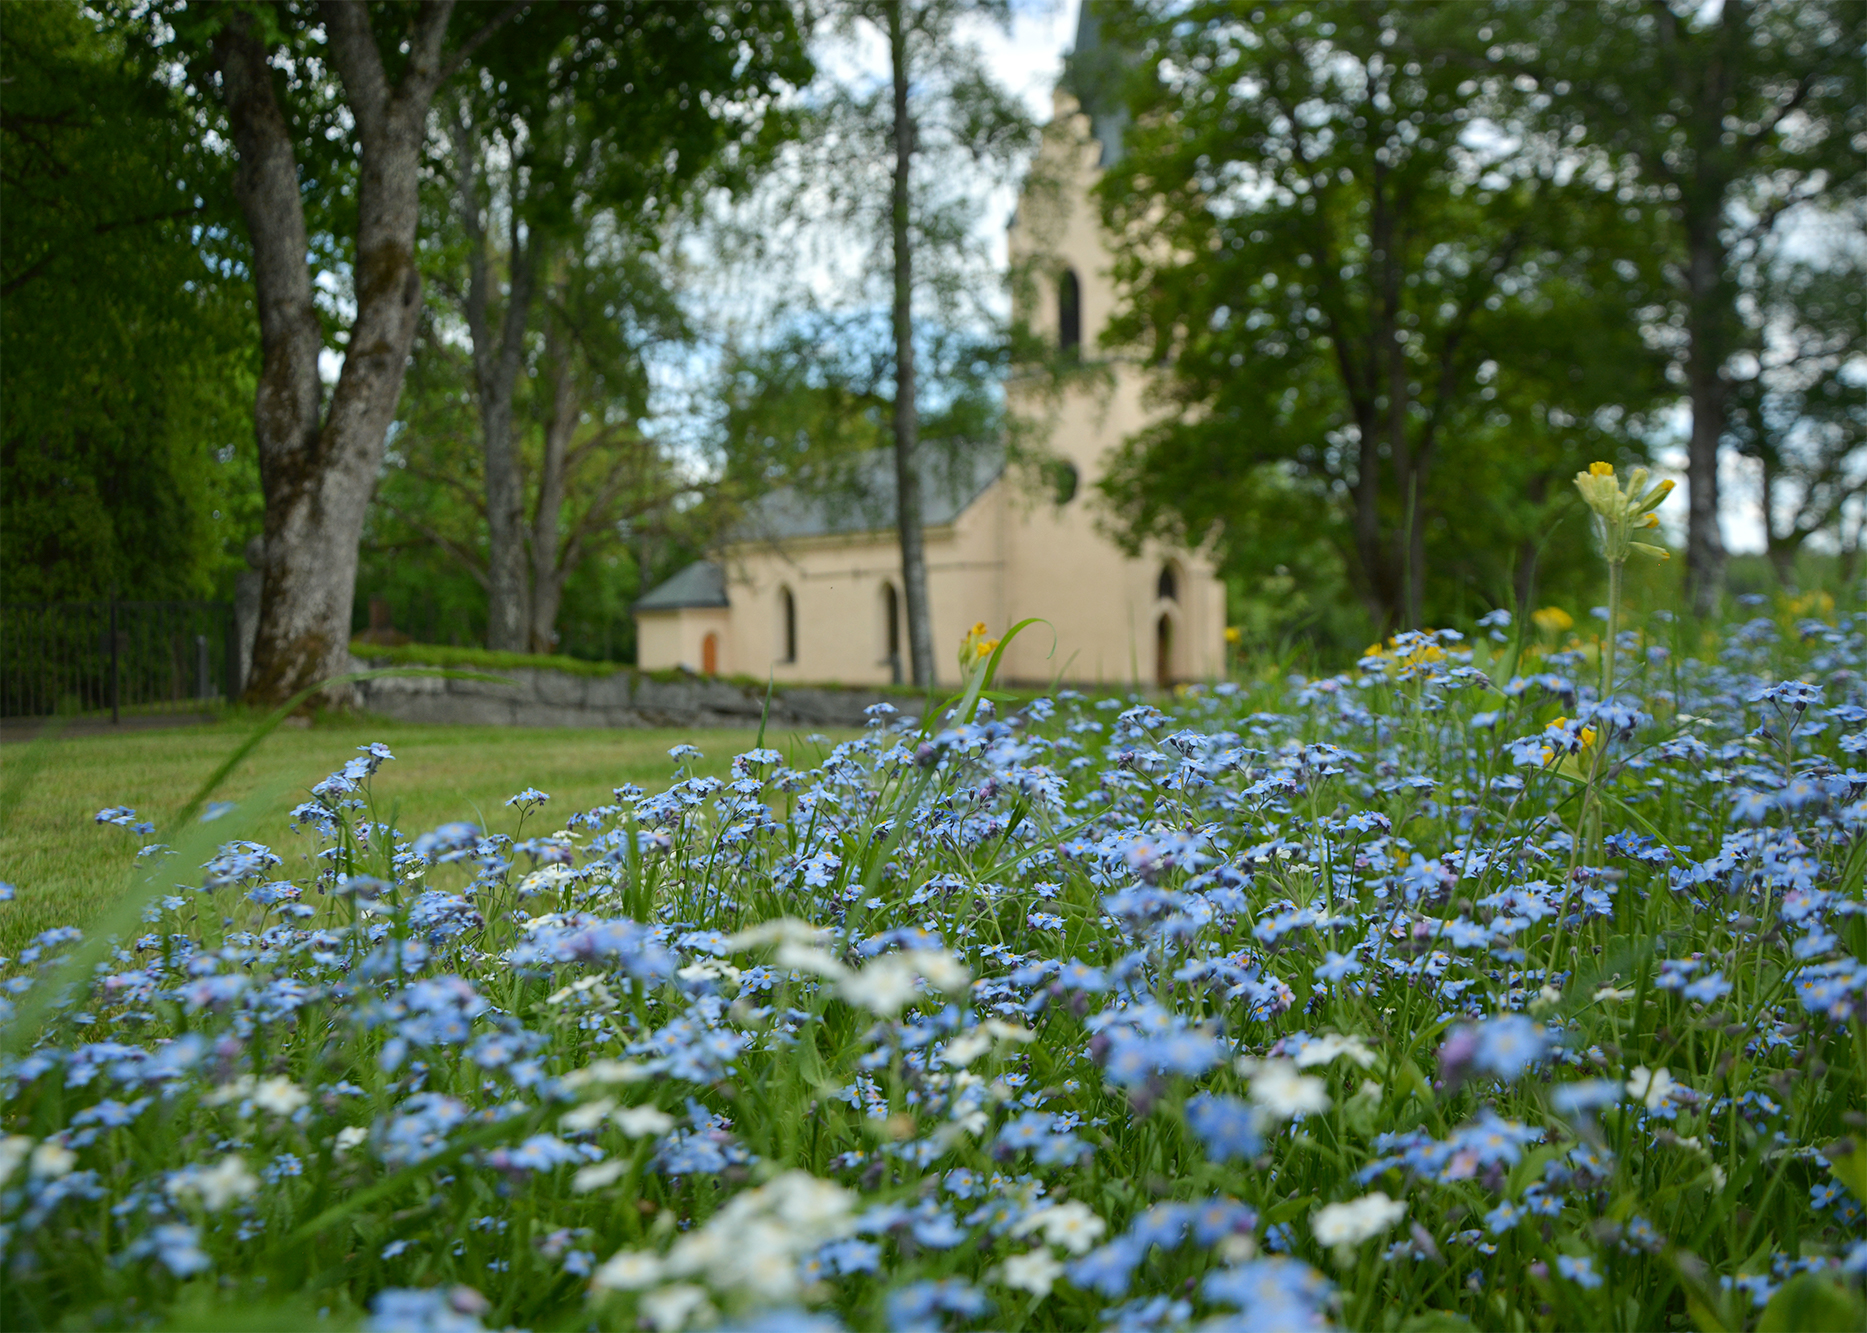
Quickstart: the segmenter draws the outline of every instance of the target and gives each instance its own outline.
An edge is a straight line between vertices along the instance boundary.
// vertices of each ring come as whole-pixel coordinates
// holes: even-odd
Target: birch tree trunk
[[[895,151],[891,200],[891,228],[893,251],[893,330],[896,376],[893,422],[899,539],[913,685],[923,687],[933,684],[935,677],[922,515],[921,480],[918,465],[918,425],[912,303],[913,274],[909,184],[914,148],[914,127],[909,108],[910,75],[907,26],[901,0],[891,0],[886,9],[893,80],[893,136]]]
[[[281,105],[265,41],[250,14],[231,6],[212,53],[238,157],[234,189],[249,231],[262,349],[254,418],[266,515],[260,614],[246,699],[271,704],[347,669],[358,544],[420,314],[420,276],[415,262],[420,158],[429,106],[443,77],[442,48],[453,0],[423,4],[406,35],[406,67],[399,81],[390,83],[365,4],[330,0],[319,8],[329,60],[340,78],[360,146],[354,283],[356,309],[338,381],[325,404],[318,368],[322,337],[308,264],[307,230],[289,118]],[[454,63],[514,12],[509,9],[482,29]]]

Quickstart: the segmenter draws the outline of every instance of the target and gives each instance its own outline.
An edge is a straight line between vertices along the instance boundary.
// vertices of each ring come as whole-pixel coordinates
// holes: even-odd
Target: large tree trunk
[[[1377,637],[1386,637],[1393,615],[1394,600],[1379,517],[1380,463],[1379,436],[1370,404],[1354,402],[1359,438],[1356,481],[1353,489],[1354,507],[1354,541],[1357,563],[1361,571],[1362,599]]]
[[[354,283],[356,310],[342,369],[321,423],[318,360],[322,342],[307,264],[307,234],[289,122],[278,100],[264,42],[250,16],[232,9],[213,49],[239,160],[234,189],[249,229],[263,345],[255,419],[266,514],[261,609],[246,698],[270,704],[346,669],[358,545],[420,312],[420,277],[414,262],[420,157],[428,109],[441,76],[440,54],[453,0],[425,4],[407,39],[407,69],[398,85],[389,84],[365,5],[337,0],[320,7],[329,57],[342,82],[361,146]]]
[[[516,205],[509,212],[507,253],[508,287],[500,327],[495,333],[490,311],[496,276],[488,248],[484,217],[483,175],[475,132],[463,107],[451,124],[458,175],[458,209],[469,240],[469,283],[465,312],[472,344],[475,384],[482,429],[484,483],[488,529],[488,649],[525,652],[531,641],[524,521],[524,485],[514,437],[513,403],[530,315],[538,245],[535,237],[523,238]]]
[[[1730,314],[1723,290],[1723,253],[1716,234],[1719,221],[1717,217],[1689,218],[1687,371],[1692,420],[1688,445],[1686,567],[1688,603],[1699,616],[1716,613],[1724,583],[1725,554],[1719,523],[1720,502],[1718,469],[1721,440],[1725,430],[1724,325]]]
[[[553,394],[551,414],[545,428],[544,447],[531,543],[532,562],[529,630],[530,652],[554,653],[558,640],[555,624],[569,567],[559,561],[562,542],[562,511],[567,491],[567,463],[570,443],[578,423],[580,411],[575,381],[568,363],[568,351],[548,332],[546,359],[551,368]]]
[[[328,563],[309,547],[322,528],[317,511],[321,384],[317,370],[322,336],[305,259],[308,243],[290,129],[274,92],[267,52],[248,16],[235,10],[215,39],[214,54],[238,159],[233,188],[250,232],[262,354],[255,406],[255,424],[267,533],[258,565],[261,576],[259,613],[245,695],[258,703],[289,697],[306,683],[340,671],[350,612],[348,587],[332,587]],[[339,619],[336,595],[344,596]]]
[[[916,686],[932,685],[935,677],[918,463],[918,426],[912,308],[912,265],[909,188],[915,132],[909,109],[910,76],[906,22],[901,0],[891,0],[887,10],[893,80],[893,124],[895,155],[891,204],[894,279],[893,320],[896,379],[893,419],[898,522],[912,678]]]

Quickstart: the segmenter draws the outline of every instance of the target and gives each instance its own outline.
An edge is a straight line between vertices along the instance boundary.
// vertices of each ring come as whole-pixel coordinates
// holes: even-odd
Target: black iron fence
[[[237,696],[240,675],[239,644],[232,605],[218,602],[103,601],[51,603],[0,603],[0,717],[109,714],[114,722],[125,712],[188,711]]]

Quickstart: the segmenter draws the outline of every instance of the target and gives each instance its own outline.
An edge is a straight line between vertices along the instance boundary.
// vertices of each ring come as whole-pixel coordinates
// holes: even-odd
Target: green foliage
[[[1611,182],[1578,171],[1538,135],[1525,103],[1503,77],[1476,79],[1459,50],[1459,12],[1432,6],[1214,3],[1104,9],[1120,42],[1147,57],[1127,83],[1134,122],[1101,187],[1105,219],[1121,242],[1116,274],[1128,301],[1106,338],[1162,362],[1160,423],[1127,443],[1103,485],[1132,539],[1217,540],[1231,570],[1256,579],[1283,565],[1308,588],[1336,579],[1332,603],[1357,602],[1378,629],[1516,600],[1533,563],[1560,582],[1586,568],[1584,543],[1568,531],[1537,552],[1552,516],[1570,503],[1565,481],[1594,457],[1640,458],[1639,424],[1664,384],[1626,313],[1652,281],[1637,222],[1619,211]]]
[[[1796,556],[1813,536],[1839,537],[1843,548],[1858,550],[1867,514],[1862,512],[1867,479],[1867,363],[1867,235],[1850,252],[1842,247],[1819,263],[1777,260],[1752,271],[1752,300],[1742,305],[1751,351],[1742,376],[1733,376],[1725,443],[1759,464],[1768,553],[1783,585],[1791,587]]]
[[[1690,410],[1687,556],[1697,609],[1708,610],[1720,579],[1718,451],[1735,445],[1777,469],[1769,499],[1772,549],[1787,556],[1807,521],[1834,523],[1828,502],[1835,484],[1825,465],[1837,416],[1817,395],[1805,405],[1828,419],[1778,457],[1787,404],[1821,376],[1822,353],[1804,360],[1783,355],[1833,341],[1838,312],[1860,356],[1859,305],[1850,316],[1801,281],[1796,270],[1836,268],[1856,288],[1867,231],[1859,208],[1867,185],[1861,150],[1867,130],[1867,8],[1853,0],[1746,0],[1716,5],[1644,0],[1503,0],[1463,13],[1485,44],[1481,63],[1532,95],[1539,123],[1584,157],[1600,155],[1619,182],[1618,197],[1647,216],[1650,246],[1663,260],[1652,304],[1636,312]],[[1853,444],[1859,447],[1859,409],[1853,413]]]
[[[0,492],[0,584],[9,600],[224,596],[260,517],[250,409],[256,340],[225,203],[225,163],[200,140],[199,128],[144,46],[65,0],[9,7],[0,36],[0,166],[6,181],[6,227],[0,245],[0,355],[6,374],[0,453],[7,484]]]
[[[378,508],[371,518],[363,583],[372,590],[403,580],[402,559],[412,555],[448,593],[453,628],[468,622],[500,639],[606,657],[634,654],[625,604],[641,588],[634,560],[621,550],[684,528],[691,486],[667,448],[646,431],[653,356],[676,356],[691,334],[660,247],[696,192],[743,186],[794,124],[779,98],[812,73],[795,10],[781,6],[627,4],[536,6],[483,55],[485,78],[462,85],[442,114],[454,146],[423,203],[429,216],[424,262],[432,305]],[[480,584],[496,612],[458,613],[475,595],[462,573]],[[489,495],[495,518],[523,506],[518,524],[488,522]]]

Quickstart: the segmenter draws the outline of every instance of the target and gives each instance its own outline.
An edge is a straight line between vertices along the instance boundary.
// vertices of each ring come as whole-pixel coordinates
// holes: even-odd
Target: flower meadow
[[[1867,615],[1804,615],[1781,605],[1716,634],[1666,620],[1567,640],[1494,612],[1474,633],[1403,633],[1335,677],[1184,689],[1171,699],[996,696],[977,661],[967,692],[918,723],[878,705],[862,738],[738,754],[729,780],[690,776],[691,746],[673,750],[671,785],[580,812],[522,790],[494,827],[393,828],[394,756],[375,744],[309,790],[289,846],[231,838],[242,812],[212,806],[158,843],[131,809],[101,810],[98,831],[140,856],[129,931],[50,930],[7,960],[0,1173],[5,1327],[149,1327],[285,1303],[309,1326],[391,1329],[1461,1329],[1860,1328],[1867,1263],[1867,916]]]

